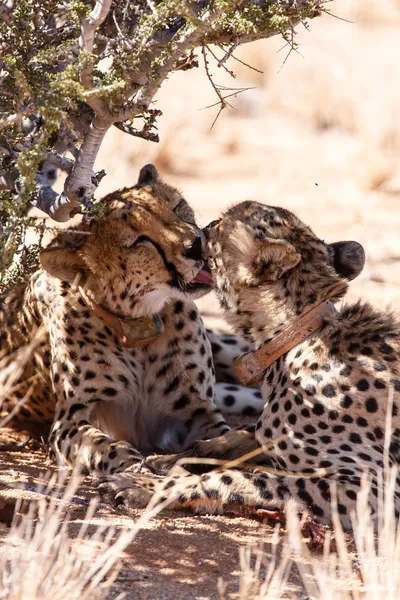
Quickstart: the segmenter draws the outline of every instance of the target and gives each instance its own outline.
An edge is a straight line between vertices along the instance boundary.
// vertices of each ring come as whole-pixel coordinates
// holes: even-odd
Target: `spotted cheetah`
[[[201,475],[188,473],[167,478],[126,478],[118,490],[119,498],[126,502],[144,501],[154,488],[174,506],[212,511],[231,505],[282,510],[286,498],[292,497],[320,523],[329,524],[331,511],[331,484],[336,483],[338,510],[344,527],[349,529],[363,470],[369,472],[372,482],[371,506],[376,510],[378,492],[377,471],[384,466],[385,427],[386,413],[391,408],[392,434],[389,452],[391,463],[398,464],[400,460],[400,425],[399,322],[392,316],[361,302],[335,308],[347,290],[348,282],[363,269],[365,251],[355,242],[325,243],[288,210],[248,201],[234,206],[208,228],[209,261],[216,281],[215,289],[226,318],[235,332],[246,340],[254,352],[240,359],[237,368],[242,376],[260,378],[265,407],[253,433],[248,431],[232,431],[214,440],[196,442],[190,450],[193,454],[230,460],[254,450],[262,453],[248,464],[222,471],[217,469]],[[302,338],[276,353],[280,339],[289,340],[293,332]],[[323,314],[316,326],[298,328],[299,323],[313,323],[314,315]],[[400,509],[400,478],[396,495],[396,510]],[[260,359],[270,349],[272,358],[263,364]],[[112,480],[102,484],[109,489],[113,484]]]
[[[41,254],[42,270],[35,272],[28,281],[0,296],[1,356],[11,367],[20,368],[19,351],[30,342],[32,350],[19,376],[19,384],[3,405],[3,413],[10,414],[23,397],[26,401],[17,412],[16,420],[37,423],[48,431],[52,454],[59,464],[74,465],[79,455],[83,472],[93,474],[111,474],[139,464],[147,453],[180,452],[196,439],[217,437],[230,430],[214,402],[214,370],[210,341],[193,300],[210,291],[213,281],[207,263],[207,252],[204,235],[196,224],[192,210],[178,191],[161,180],[153,165],[142,168],[136,186],[110,194],[104,199],[105,213],[103,220],[85,220],[74,230],[60,233]],[[227,376],[227,363],[246,345],[232,338],[209,333],[220,368]],[[245,409],[250,398],[263,407],[259,390],[243,391],[236,385],[239,409]],[[222,405],[231,392],[222,387],[219,400]]]

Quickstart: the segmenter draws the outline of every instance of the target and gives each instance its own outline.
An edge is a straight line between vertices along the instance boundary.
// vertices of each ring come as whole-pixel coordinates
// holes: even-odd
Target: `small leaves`
[[[68,220],[71,211],[86,203],[85,209],[101,215],[101,206],[92,200],[97,181],[93,176],[94,163],[107,129],[114,124],[131,135],[158,143],[157,120],[162,113],[152,107],[153,100],[165,79],[175,70],[187,70],[198,66],[197,49],[202,47],[208,77],[214,88],[221,111],[228,103],[228,98],[246,90],[224,88],[214,83],[207,61],[207,52],[214,53],[213,43],[224,52],[217,65],[232,73],[225,63],[239,44],[281,33],[294,49],[293,29],[296,24],[318,15],[325,0],[212,0],[188,2],[184,0],[68,0],[13,0],[12,4],[0,2],[0,267],[3,287],[16,281],[34,265],[35,251],[32,260],[23,251],[25,236],[29,221],[26,214],[32,200],[56,220]],[[40,171],[50,151],[57,158],[57,166],[68,165],[68,175],[62,196],[56,193]]]

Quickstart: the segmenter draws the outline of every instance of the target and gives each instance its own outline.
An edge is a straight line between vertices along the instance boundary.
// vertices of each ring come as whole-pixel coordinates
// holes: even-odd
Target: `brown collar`
[[[96,316],[100,317],[104,322],[112,328],[117,337],[120,344],[126,348],[133,348],[143,346],[152,342],[160,336],[164,330],[164,325],[159,313],[148,317],[143,317],[132,319],[123,319],[103,308],[89,299],[83,290],[79,288],[82,298]]]
[[[307,338],[313,333],[320,329],[327,318],[332,318],[337,312],[333,304],[327,300],[317,305],[278,335],[267,344],[255,352],[246,353],[238,357],[234,362],[232,367],[235,373],[243,384],[251,386],[260,382],[266,369],[275,361]]]

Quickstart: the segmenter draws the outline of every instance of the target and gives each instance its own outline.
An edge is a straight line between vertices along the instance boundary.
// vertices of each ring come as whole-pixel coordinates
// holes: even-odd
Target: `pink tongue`
[[[193,281],[209,285],[211,285],[211,287],[214,283],[213,279],[210,273],[202,268],[197,274]]]

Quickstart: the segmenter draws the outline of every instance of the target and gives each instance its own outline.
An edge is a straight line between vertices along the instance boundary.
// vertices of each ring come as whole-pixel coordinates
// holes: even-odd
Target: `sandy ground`
[[[238,73],[234,80],[215,66],[211,69],[217,83],[234,87],[255,86],[232,100],[235,109],[226,109],[210,132],[216,109],[198,110],[216,101],[202,69],[173,75],[159,94],[157,105],[165,113],[160,122],[161,143],[156,145],[131,138],[115,130],[110,132],[102,149],[96,167],[108,171],[98,193],[102,195],[118,187],[135,183],[139,169],[147,162],[154,162],[167,181],[178,186],[195,209],[200,223],[205,225],[231,203],[248,199],[284,206],[296,212],[325,240],[354,239],[365,245],[367,263],[363,274],[352,283],[346,301],[361,297],[379,307],[397,311],[400,305],[400,163],[398,159],[400,148],[400,56],[398,49],[400,30],[400,5],[397,1],[337,0],[328,8],[353,23],[326,16],[311,23],[310,32],[300,28],[298,38],[300,55],[293,53],[282,67],[287,51],[280,38],[242,48],[236,55],[264,73],[255,72],[236,62],[227,65]],[[237,597],[239,568],[238,548],[272,538],[273,527],[248,518],[164,513],[151,521],[123,557],[124,567],[112,593],[126,591],[127,598],[147,600],[201,600],[218,598],[217,581],[220,576],[228,583],[227,599]],[[40,470],[47,466],[44,453],[26,451],[0,454],[0,484],[25,477],[37,477]],[[225,329],[215,300],[211,295],[199,301],[206,323]],[[103,507],[95,517],[102,522],[124,523],[128,518]],[[295,573],[292,580],[294,597],[305,598],[298,579]],[[82,509],[73,513],[72,537],[83,516]],[[79,491],[86,498],[92,488],[90,482]],[[266,544],[266,564],[269,560],[270,546]]]
[[[220,578],[224,582],[226,598],[235,598],[239,588],[240,565],[239,560],[239,549],[264,544],[264,565],[263,572],[271,559],[273,548],[274,523],[244,516],[232,515],[194,515],[185,511],[176,512],[165,510],[147,523],[121,557],[121,571],[112,587],[109,598],[113,600],[123,591],[129,600],[219,600]],[[2,452],[0,456],[0,545],[10,529],[3,522],[10,526],[16,499],[34,501],[44,496],[29,490],[25,491],[13,489],[20,485],[39,486],[44,483],[44,476],[56,469],[50,464],[43,449],[27,450]],[[142,514],[143,510],[121,511],[101,504],[89,522],[92,530],[99,526],[115,526],[118,530],[125,527],[129,528]],[[69,534],[71,538],[77,537],[88,506],[72,503],[69,512]],[[304,593],[297,573],[293,570],[290,576],[286,591],[296,598],[302,598]],[[81,502],[94,497],[94,481],[88,477],[79,488],[75,496]],[[26,439],[26,434],[3,429],[0,433],[0,444],[7,444]],[[280,546],[275,548],[278,558],[280,554]]]

